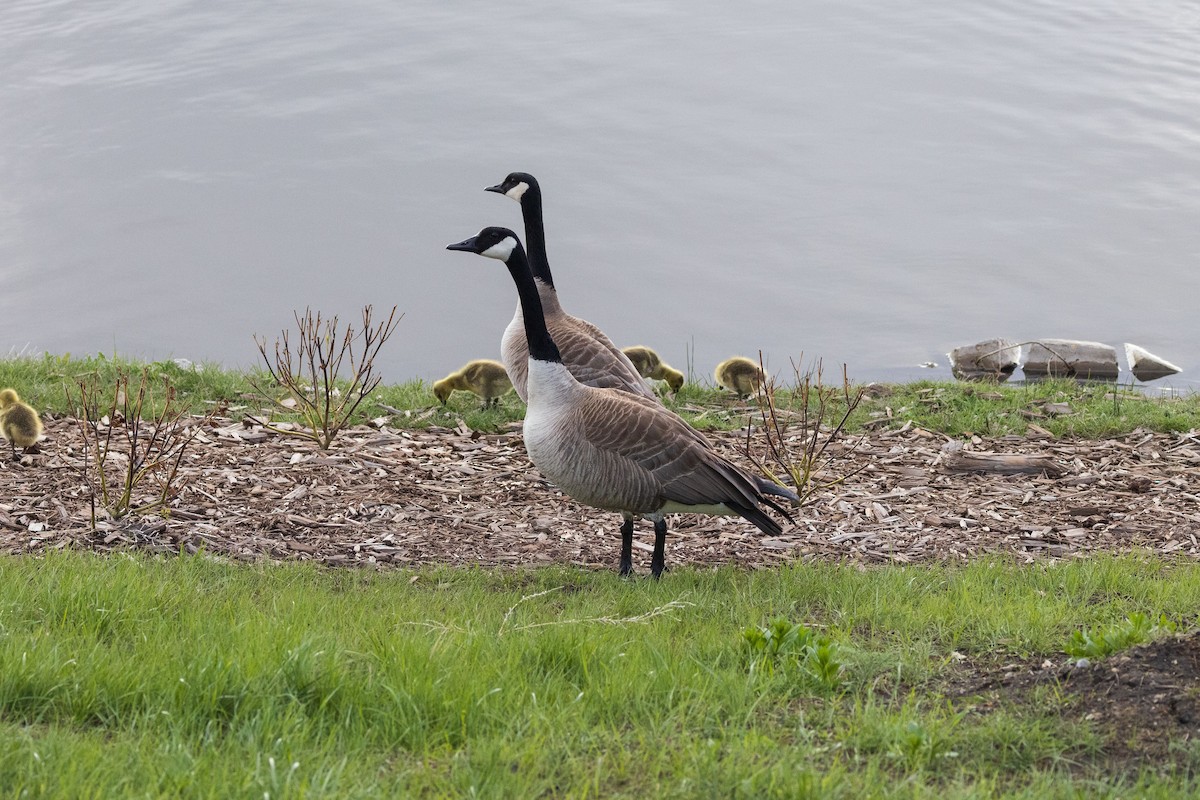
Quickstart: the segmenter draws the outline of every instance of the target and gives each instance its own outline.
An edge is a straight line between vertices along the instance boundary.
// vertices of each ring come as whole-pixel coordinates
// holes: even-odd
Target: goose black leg
[[[651,573],[654,578],[660,578],[665,569],[665,541],[667,529],[667,524],[665,519],[660,518],[654,521],[655,539],[655,543],[653,552],[651,566]]]
[[[621,527],[622,542],[621,549],[619,567],[619,575],[624,576],[632,574],[632,547],[634,520],[631,518],[626,518]]]

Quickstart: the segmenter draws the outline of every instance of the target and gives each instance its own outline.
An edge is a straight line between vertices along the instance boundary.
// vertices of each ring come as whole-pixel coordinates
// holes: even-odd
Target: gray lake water
[[[362,305],[397,306],[406,315],[381,357],[385,381],[437,377],[471,358],[495,356],[516,295],[501,263],[443,249],[490,224],[521,228],[518,204],[482,190],[516,169],[532,172],[543,185],[549,254],[565,308],[602,326],[619,345],[648,343],[681,369],[691,360],[702,378],[727,355],[765,353],[773,370],[817,355],[863,379],[945,376],[948,348],[992,336],[1132,341],[1186,368],[1174,384],[1187,387],[1200,370],[1200,3],[1176,1],[727,2],[682,0],[592,3],[390,0],[261,4],[230,0],[4,0],[0,13],[0,352],[106,353],[251,365],[259,360],[251,334],[275,337],[305,305],[356,320]]]

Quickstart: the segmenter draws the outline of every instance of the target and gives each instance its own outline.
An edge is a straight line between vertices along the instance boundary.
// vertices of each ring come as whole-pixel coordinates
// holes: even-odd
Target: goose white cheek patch
[[[529,184],[522,181],[507,191],[505,195],[519,202],[529,187]]]
[[[481,255],[506,261],[513,251],[517,243],[515,239],[510,236],[503,239],[482,252]]]

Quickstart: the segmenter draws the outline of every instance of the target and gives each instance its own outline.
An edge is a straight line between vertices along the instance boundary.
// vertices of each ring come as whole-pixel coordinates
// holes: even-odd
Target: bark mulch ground
[[[223,418],[204,428],[186,451],[169,517],[150,515],[91,524],[80,429],[72,419],[49,420],[40,453],[18,461],[0,460],[0,553],[67,547],[96,550],[134,548],[160,552],[205,551],[243,560],[313,560],[335,565],[497,565],[557,563],[612,568],[617,562],[620,516],[582,506],[557,492],[526,460],[518,422],[502,434],[478,434],[463,426],[412,431],[362,426],[344,431],[325,454],[307,442]],[[1012,436],[966,441],[966,451],[1050,456],[1063,474],[1001,475],[949,471],[944,436],[911,427],[845,438],[829,475],[853,474],[841,485],[819,492],[780,537],[767,537],[742,519],[681,515],[671,520],[667,564],[769,566],[796,559],[883,563],[965,561],[987,553],[1001,553],[1027,560],[1081,557],[1093,552],[1149,551],[1200,558],[1200,435],[1143,432],[1102,440],[1074,441]],[[746,465],[744,433],[709,433],[715,447]],[[643,522],[636,545],[648,565],[651,534]],[[144,480],[148,488],[161,471]]]

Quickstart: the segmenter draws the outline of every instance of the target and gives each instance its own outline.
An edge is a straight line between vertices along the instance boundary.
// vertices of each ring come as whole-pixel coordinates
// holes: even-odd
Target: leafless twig
[[[307,429],[296,430],[274,427],[268,421],[252,420],[280,433],[310,439],[325,451],[365,398],[378,387],[382,379],[374,371],[374,360],[400,321],[394,306],[386,321],[375,325],[372,321],[372,305],[363,308],[361,332],[348,325],[343,334],[339,334],[337,316],[327,319],[307,308],[304,314],[294,313],[298,331],[294,347],[288,331],[284,329],[275,343],[273,357],[268,355],[266,339],[254,338],[273,383],[287,392],[285,398],[254,383],[259,392],[271,398],[281,411],[301,414],[307,424]],[[349,378],[342,378],[343,364],[349,360]]]
[[[841,483],[863,469],[859,467],[841,475],[830,475],[830,468],[840,455],[830,450],[832,444],[843,436],[847,423],[863,397],[863,389],[851,389],[845,365],[840,388],[824,385],[822,361],[818,360],[814,366],[804,369],[792,360],[797,385],[787,398],[780,393],[773,377],[767,377],[756,394],[759,418],[764,436],[759,455],[754,452],[751,434],[752,426],[747,426],[745,454],[765,476],[779,483],[778,471],[791,479],[802,505],[810,500],[818,492]],[[764,364],[760,353],[760,368]],[[857,447],[857,442],[848,449]]]
[[[83,440],[84,457],[81,469],[88,492],[92,529],[97,523],[97,502],[113,518],[165,510],[177,494],[176,481],[186,449],[210,418],[213,412],[190,424],[184,420],[189,417],[189,407],[179,404],[176,392],[167,378],[163,378],[163,404],[159,412],[144,416],[153,404],[147,371],[143,369],[136,385],[132,387],[129,373],[123,370],[118,373],[111,396],[103,393],[95,377],[79,381],[77,401],[68,393]],[[156,485],[152,496],[138,498],[139,491],[147,480]]]

